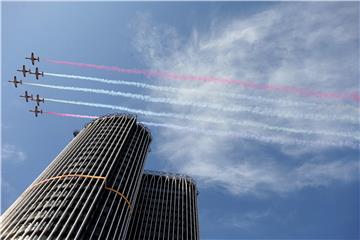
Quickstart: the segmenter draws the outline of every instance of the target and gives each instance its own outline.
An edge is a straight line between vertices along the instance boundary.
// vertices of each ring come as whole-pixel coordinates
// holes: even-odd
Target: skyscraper
[[[111,115],[102,117],[91,122],[82,130],[1,217],[1,239],[125,239],[130,216],[139,186],[145,160],[151,140],[150,132],[143,126],[137,122],[135,116],[125,115]]]
[[[167,173],[150,171],[146,171],[143,175],[138,195],[130,223],[127,238],[128,240],[139,239],[154,239],[191,240],[195,240],[199,239],[198,213],[197,208],[197,192],[196,185],[193,179],[184,175]]]

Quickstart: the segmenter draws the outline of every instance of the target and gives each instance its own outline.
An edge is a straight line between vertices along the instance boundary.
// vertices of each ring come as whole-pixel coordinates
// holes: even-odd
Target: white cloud
[[[3,162],[4,161],[16,163],[14,162],[23,162],[27,157],[25,153],[26,152],[24,152],[14,145],[8,144],[3,144],[1,154]]]
[[[135,26],[137,30],[135,45],[144,58],[147,65],[152,69],[198,76],[214,76],[246,80],[261,83],[286,85],[325,91],[358,91],[358,38],[359,32],[356,20],[359,14],[358,4],[326,3],[295,3],[279,5],[245,18],[234,18],[225,22],[219,18],[215,20],[210,30],[194,29],[191,36],[187,38],[178,33],[174,27],[156,23],[149,14],[140,15]],[[207,136],[177,131],[161,129],[157,151],[170,162],[175,169],[200,179],[202,185],[218,185],[235,194],[261,194],[269,191],[282,193],[310,186],[326,186],[334,182],[346,182],[357,179],[358,160],[350,157],[346,159],[328,159],[324,156],[321,161],[315,161],[318,152],[325,153],[330,147],[311,146],[307,147],[290,144],[299,141],[312,140],[337,143],[341,147],[342,141],[359,142],[348,138],[318,134],[297,134],[251,127],[246,128],[232,125],[227,119],[245,120],[262,124],[315,131],[335,131],[358,132],[358,124],[333,121],[316,121],[259,116],[251,113],[233,113],[188,107],[158,105],[158,110],[195,115],[204,118],[218,117],[225,119],[225,124],[213,124],[194,120],[184,121],[163,119],[164,122],[202,129],[230,131],[239,131],[246,134],[271,137],[281,142],[289,141],[289,145],[279,145],[278,151],[289,158],[289,162],[282,162],[272,155],[266,144],[259,142],[251,142],[226,136]],[[297,96],[292,94],[268,92],[264,90],[254,90],[222,84],[215,84],[187,81],[171,81],[167,79],[156,79],[163,85],[185,88],[196,88],[198,92],[180,92],[171,95],[157,91],[151,93],[155,96],[170,96],[177,100],[209,102],[229,106],[245,106],[286,113],[309,114],[317,114],[358,117],[358,110],[354,104],[343,101],[322,100]],[[236,100],[220,95],[210,95],[210,91],[217,91],[303,102],[310,106],[286,107],[277,102],[269,103],[247,100]],[[302,162],[296,161],[290,162],[294,156],[307,156]]]
[[[351,181],[359,176],[359,161],[350,161],[346,162],[340,161],[331,161],[331,162],[319,164],[317,163],[305,163],[301,166],[295,169],[293,176],[296,179],[298,187],[301,188],[304,186],[316,186],[327,185],[333,182],[347,182]]]
[[[257,224],[265,219],[270,217],[274,214],[268,209],[264,211],[250,211],[240,215],[235,215],[229,216],[228,215],[226,219],[222,219],[221,223],[225,224],[228,226],[230,226],[245,230],[251,229],[253,227],[257,226]]]

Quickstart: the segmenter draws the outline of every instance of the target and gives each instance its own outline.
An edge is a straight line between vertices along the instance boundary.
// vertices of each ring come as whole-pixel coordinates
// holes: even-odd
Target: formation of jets
[[[31,72],[31,69],[29,73],[35,75],[35,76],[38,81],[39,77],[40,76],[44,76],[44,73],[39,71],[38,68],[37,66],[35,72]]]
[[[31,74],[31,70],[29,70],[31,69],[27,70],[24,64],[21,70],[17,70],[18,72],[22,72],[24,77],[26,77],[26,73],[27,73]]]
[[[39,57],[35,57],[35,55],[32,51],[31,56],[32,57],[25,57],[25,59],[27,59],[31,60],[33,66],[35,64],[35,60],[36,61],[40,62],[40,58]]]
[[[35,115],[36,118],[40,112],[41,115],[43,112],[41,109],[39,111],[38,106],[37,107],[36,105],[34,110],[30,109],[32,110],[29,110],[29,112],[33,112]]]
[[[35,105],[34,109],[29,110],[29,112],[33,112],[37,118],[38,114],[42,114],[43,112],[39,107],[41,102],[44,103],[44,98],[41,98],[39,94],[38,93],[34,99],[33,94],[29,94],[28,91],[25,91],[24,95],[20,95],[20,97],[24,98],[26,102],[29,102],[29,100],[36,102],[36,107]],[[37,80],[39,80],[39,76],[44,76],[44,72],[40,71],[39,71],[38,67],[36,67],[34,72],[29,68],[28,70],[24,64],[21,69],[16,70],[22,73],[24,78],[25,76],[26,78],[26,73],[34,75]],[[37,56],[32,52],[30,57],[25,57],[25,59],[31,60],[32,65],[35,65],[35,61],[40,62],[40,58]],[[15,88],[19,87],[17,86],[23,84],[22,80],[17,80],[16,76],[14,76],[12,80],[8,81],[9,82],[14,84]]]
[[[30,100],[28,99],[33,100],[33,95],[31,94],[32,95],[28,95],[28,93],[26,90],[24,95],[20,95],[20,97],[26,98],[25,99],[27,103],[28,101]]]
[[[15,88],[17,88],[18,84],[22,85],[22,80],[17,80],[16,75],[15,77],[14,75],[13,80],[7,81],[14,84]]]
[[[40,106],[40,102],[44,103],[44,98],[40,98],[39,95],[40,94],[37,94],[35,99],[32,99],[33,102],[34,100],[37,104],[37,106]]]

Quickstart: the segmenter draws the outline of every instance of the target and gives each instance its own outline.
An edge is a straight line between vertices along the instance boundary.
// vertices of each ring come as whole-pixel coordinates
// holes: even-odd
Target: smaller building
[[[199,225],[198,220],[197,191],[196,184],[193,179],[185,175],[151,171],[145,171],[142,177],[139,191],[131,218],[128,230],[127,239],[168,239],[195,240],[199,239]]]

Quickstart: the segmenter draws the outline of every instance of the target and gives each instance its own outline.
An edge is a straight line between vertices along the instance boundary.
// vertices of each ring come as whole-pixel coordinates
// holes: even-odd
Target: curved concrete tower
[[[125,239],[134,202],[139,188],[145,160],[151,140],[150,132],[143,126],[137,122],[135,116],[125,115],[107,115],[99,118],[91,122],[82,130],[13,204],[1,217],[1,239],[52,239]]]

